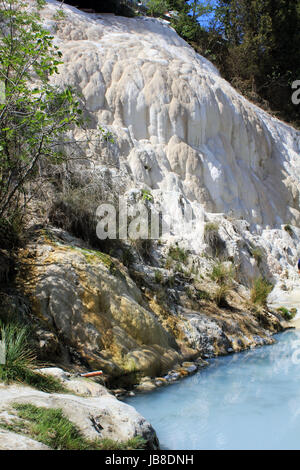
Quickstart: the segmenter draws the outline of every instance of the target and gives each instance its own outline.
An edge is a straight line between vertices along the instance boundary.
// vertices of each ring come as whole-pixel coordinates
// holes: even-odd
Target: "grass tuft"
[[[223,308],[224,308],[228,307],[227,296],[230,290],[228,286],[226,284],[222,284],[220,285],[219,285],[215,293],[214,294],[214,300],[218,307]]]
[[[267,302],[267,298],[273,288],[273,286],[270,282],[265,279],[261,277],[255,279],[251,290],[250,295],[251,302],[257,305],[266,306]]]
[[[223,264],[224,263],[219,262],[214,265],[211,275],[211,279],[221,285],[226,284],[230,284],[232,281],[234,277],[234,271],[232,267],[233,266],[228,267]]]
[[[184,264],[186,263],[188,258],[188,254],[187,251],[182,248],[181,248],[178,246],[171,246],[169,249],[168,256],[172,258],[173,260],[184,263]]]
[[[36,359],[30,347],[29,340],[29,332],[27,327],[21,325],[8,323],[7,325],[0,322],[0,337],[4,347],[5,363],[0,365],[0,381],[5,383],[20,382],[49,393],[56,392],[66,392],[66,390],[63,386],[60,381],[52,377],[43,375],[34,371],[37,366]]]
[[[254,247],[251,251],[252,258],[253,257],[256,261],[256,262],[259,267],[263,259],[263,253],[261,249],[257,247]]]

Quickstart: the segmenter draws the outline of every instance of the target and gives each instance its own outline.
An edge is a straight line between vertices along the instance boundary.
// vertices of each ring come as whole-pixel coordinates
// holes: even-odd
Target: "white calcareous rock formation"
[[[291,267],[297,258],[298,245],[284,235],[282,228],[286,224],[299,227],[299,177],[300,171],[299,152],[300,140],[299,133],[291,127],[273,118],[246,100],[222,79],[214,66],[198,54],[164,21],[145,17],[127,18],[106,14],[88,14],[66,5],[62,8],[66,16],[59,20],[52,17],[60,4],[51,0],[43,11],[44,24],[54,34],[56,43],[63,53],[64,64],[55,80],[58,84],[73,84],[83,95],[91,129],[101,125],[113,133],[116,143],[112,151],[108,153],[105,142],[88,151],[93,152],[99,173],[103,167],[114,166],[127,173],[131,186],[149,188],[158,201],[162,194],[170,193],[168,200],[171,208],[173,199],[179,197],[196,212],[201,208],[207,213],[227,214],[234,219],[245,219],[253,233],[258,235],[258,242],[266,251],[270,271],[276,275]],[[200,250],[201,242],[198,231],[190,245]],[[248,262],[249,278],[255,274]],[[282,268],[275,266],[279,259]],[[296,240],[299,234],[296,228]]]
[[[245,100],[222,78],[212,64],[199,55],[170,28],[165,22],[150,18],[125,18],[112,15],[96,15],[86,14],[71,7],[64,7],[65,19],[58,21],[50,20],[58,4],[50,4],[45,12],[46,26],[53,30],[59,46],[63,53],[64,64],[58,81],[74,85],[83,93],[87,110],[92,116],[95,123],[107,126],[116,136],[119,147],[119,160],[128,164],[135,180],[148,185],[153,189],[170,190],[178,189],[186,198],[204,205],[205,209],[215,212],[232,212],[235,217],[242,217],[252,223],[263,227],[282,224],[286,222],[299,224],[299,134],[290,127],[272,118]]]

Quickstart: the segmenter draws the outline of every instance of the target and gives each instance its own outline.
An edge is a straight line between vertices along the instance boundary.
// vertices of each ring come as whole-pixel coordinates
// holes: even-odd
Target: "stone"
[[[47,446],[26,436],[23,436],[7,430],[0,429],[0,450],[52,450]]]
[[[64,386],[69,390],[79,395],[86,396],[96,397],[100,397],[106,395],[111,395],[107,388],[100,384],[88,378],[77,377],[59,368],[43,368],[38,370],[41,374],[49,375],[54,377],[61,381]]]
[[[137,390],[141,392],[148,392],[152,391],[156,389],[156,385],[155,382],[145,381],[147,382],[143,382],[136,386],[136,390]]]
[[[49,408],[61,408],[63,412],[81,431],[88,439],[101,438],[107,438],[122,441],[126,441],[136,436],[141,436],[146,440],[149,449],[154,449],[158,448],[158,442],[156,434],[152,427],[133,407],[118,400],[114,396],[110,395],[91,397],[84,397],[67,394],[50,394],[42,392],[20,385],[13,385],[9,386],[0,386],[0,418],[6,413],[12,403],[29,403],[37,406]],[[19,437],[15,442],[16,449],[19,441]],[[23,441],[20,437],[21,446]]]

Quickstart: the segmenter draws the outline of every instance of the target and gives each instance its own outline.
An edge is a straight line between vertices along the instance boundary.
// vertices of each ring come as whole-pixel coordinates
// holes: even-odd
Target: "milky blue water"
[[[126,399],[127,403],[132,404],[143,416],[149,420],[157,432],[162,449],[300,449],[300,331],[290,330],[276,336],[277,344],[245,352],[211,360],[210,366],[194,375],[168,387],[158,389],[153,392]]]

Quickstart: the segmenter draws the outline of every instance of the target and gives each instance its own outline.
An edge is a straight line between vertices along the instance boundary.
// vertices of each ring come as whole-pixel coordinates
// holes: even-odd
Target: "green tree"
[[[149,0],[149,2],[147,2],[147,6],[148,14],[151,16],[157,16],[159,17],[164,15],[167,10],[168,12],[168,4],[167,0]]]
[[[228,42],[229,50],[228,57],[224,58],[228,66],[228,78],[240,87],[243,92],[255,94],[249,96],[267,100],[273,110],[279,111],[284,118],[299,117],[299,111],[291,104],[291,83],[300,77],[300,57],[299,53],[300,35],[300,0],[219,0],[216,10],[216,14],[221,32]]]
[[[191,9],[193,18],[197,19],[200,17],[213,11],[213,6],[210,1],[211,0],[191,0],[190,5]]]
[[[61,53],[53,43],[53,39],[49,33],[41,27],[38,13],[43,1],[38,0],[34,9],[28,7],[22,0],[8,0],[1,3],[0,12],[0,80],[4,86],[5,100],[0,106],[0,218],[7,217],[15,214],[26,202],[25,186],[28,181],[47,164],[59,164],[65,159],[61,150],[67,130],[81,122],[81,112],[78,101],[74,97],[71,88],[59,89],[50,83],[49,76],[58,73],[58,67],[61,62]]]

